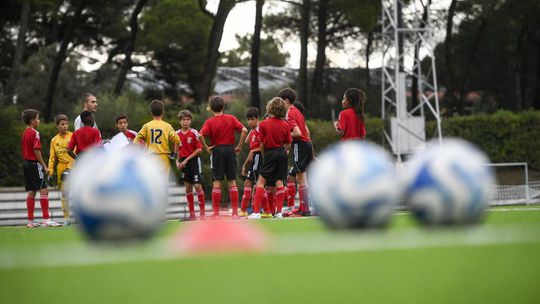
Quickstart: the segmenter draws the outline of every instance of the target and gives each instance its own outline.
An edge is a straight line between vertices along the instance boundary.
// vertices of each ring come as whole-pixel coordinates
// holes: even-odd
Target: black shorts
[[[237,165],[236,154],[235,154],[233,145],[218,145],[213,148],[210,159],[210,165],[214,181],[215,180],[236,180]]]
[[[44,169],[39,162],[35,161],[28,160],[24,160],[23,169],[24,173],[25,191],[38,191],[42,189],[46,189],[48,185],[47,184],[47,177],[44,171]]]
[[[313,158],[313,148],[311,142],[301,141],[297,141],[292,143],[293,149],[293,167],[295,171],[295,174],[302,173],[306,171],[309,165]]]
[[[283,146],[278,148],[266,149],[261,169],[259,170],[259,174],[265,178],[267,182],[267,185],[273,185],[276,181],[281,180],[287,175],[287,155]]]
[[[254,183],[256,183],[259,175],[259,171],[263,161],[261,153],[256,153],[253,155],[253,159],[251,163],[250,168],[247,175],[247,179],[248,179]]]
[[[186,165],[182,170],[182,175],[181,179],[185,182],[193,184],[201,184],[202,182],[202,162],[200,157],[195,157],[191,159],[190,159]],[[180,161],[184,161],[187,157],[183,157]]]

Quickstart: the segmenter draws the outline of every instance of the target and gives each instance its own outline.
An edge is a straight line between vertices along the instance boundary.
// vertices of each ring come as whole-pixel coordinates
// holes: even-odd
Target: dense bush
[[[470,141],[487,153],[492,162],[527,162],[532,167],[537,169],[540,168],[540,112],[536,111],[526,111],[518,113],[507,111],[499,111],[494,114],[490,115],[485,114],[453,117],[443,121],[442,125],[443,135],[446,137],[460,137]],[[427,132],[432,132],[435,128],[435,123],[427,123]]]

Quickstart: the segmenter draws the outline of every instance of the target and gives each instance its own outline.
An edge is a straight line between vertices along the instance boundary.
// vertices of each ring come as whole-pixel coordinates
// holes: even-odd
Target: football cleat
[[[272,214],[271,213],[267,213],[263,212],[260,216],[260,218],[272,218]]]
[[[253,213],[249,215],[248,218],[249,219],[259,219],[261,218],[261,214],[259,213]]]
[[[238,212],[238,216],[241,217],[247,217],[248,215],[247,211],[245,211],[239,210]]]
[[[28,228],[37,228],[41,227],[41,224],[37,222],[33,221],[28,221],[28,224],[25,226]]]
[[[62,225],[56,222],[51,220],[52,219],[46,219],[48,220],[44,220],[42,224],[43,227],[57,227],[62,226]]]
[[[275,214],[273,218],[278,219],[282,219],[283,217],[283,216],[281,212],[279,212]]]

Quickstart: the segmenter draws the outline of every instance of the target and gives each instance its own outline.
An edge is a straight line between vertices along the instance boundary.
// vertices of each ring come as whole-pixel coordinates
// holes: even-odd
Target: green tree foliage
[[[260,66],[279,66],[277,67],[285,66],[290,56],[288,52],[283,49],[282,43],[272,36],[267,36],[266,38],[262,38],[261,41]],[[248,66],[250,63],[251,53],[250,55],[251,47],[251,35],[242,36],[236,35],[236,39],[239,45],[236,49],[225,52],[221,58],[220,62],[222,66]]]
[[[144,15],[140,35],[137,41],[137,48],[143,51],[152,58],[150,65],[151,70],[155,72],[157,78],[166,81],[171,88],[175,88],[179,81],[187,82],[193,91],[202,79],[210,26],[210,22],[199,9],[197,2],[193,0],[185,1],[165,0],[163,1],[154,1]]]

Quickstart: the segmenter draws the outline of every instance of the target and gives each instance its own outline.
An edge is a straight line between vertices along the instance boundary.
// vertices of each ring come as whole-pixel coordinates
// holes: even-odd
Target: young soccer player
[[[277,188],[276,195],[276,218],[282,218],[282,213],[283,201],[287,192],[283,184],[283,180],[287,173],[287,151],[292,140],[289,125],[284,119],[286,115],[287,111],[286,105],[282,98],[274,97],[267,105],[267,112],[271,116],[259,124],[259,128],[263,158],[263,162],[256,185],[253,213],[247,218],[252,219],[257,219],[261,217],[260,212],[260,207],[264,200],[265,190],[266,183],[275,183]]]
[[[125,135],[129,142],[133,142],[133,141],[137,135],[137,132],[133,130],[128,129],[128,118],[126,114],[119,114],[115,119],[115,123],[116,127],[120,133],[122,133]]]
[[[355,88],[350,88],[345,91],[342,102],[344,110],[340,112],[338,121],[334,122],[334,126],[342,141],[352,140],[356,140],[365,138],[366,132],[364,121],[365,117],[364,110],[364,106],[367,99],[366,95],[362,90]]]
[[[284,100],[288,110],[286,118],[290,128],[293,141],[293,163],[296,173],[296,180],[298,184],[299,191],[300,205],[298,210],[287,211],[283,216],[307,216],[311,215],[309,207],[309,199],[308,186],[306,172],[308,166],[314,156],[314,153],[309,134],[309,131],[306,125],[304,116],[294,105],[296,98],[296,92],[288,87],[280,91],[278,96]]]
[[[287,178],[287,208],[285,212],[288,213],[293,210],[295,206],[296,188],[296,174],[297,174],[294,164],[290,169]],[[305,108],[302,103],[298,102],[300,101],[295,101],[293,105],[303,114],[301,115],[305,115]],[[309,134],[309,130],[308,128],[308,132]]]
[[[101,135],[98,129],[93,127],[94,123],[94,117],[92,112],[88,111],[83,111],[80,115],[82,121],[84,125],[83,127],[73,133],[67,147],[67,153],[74,159],[79,155],[84,152],[91,148],[96,146],[100,146],[102,143]]]
[[[246,114],[247,122],[250,129],[249,133],[246,139],[246,144],[249,144],[250,151],[242,167],[242,175],[247,176],[244,185],[244,191],[241,203],[241,208],[238,215],[242,217],[247,217],[247,208],[251,199],[252,189],[258,178],[259,170],[262,163],[262,157],[261,153],[259,129],[258,127],[259,123],[259,110],[255,107],[247,109]]]
[[[67,153],[68,144],[73,134],[68,129],[68,117],[63,114],[55,116],[55,121],[58,132],[58,134],[52,138],[50,145],[49,164],[49,170],[51,177],[56,175],[58,186],[61,192],[61,202],[63,213],[64,221],[63,225],[66,226],[70,225],[70,217],[69,204],[67,199],[67,195],[64,191],[64,182],[67,177],[70,168],[73,166],[74,162],[73,158]]]
[[[238,217],[238,191],[236,183],[236,175],[237,165],[236,156],[240,151],[247,134],[247,130],[240,122],[237,118],[232,115],[223,113],[224,107],[224,99],[218,96],[210,97],[210,107],[214,116],[206,120],[200,132],[199,137],[207,152],[211,152],[211,167],[213,178],[212,200],[214,217],[219,217],[219,207],[221,200],[221,185],[223,180],[227,180],[232,208],[232,217]],[[234,147],[235,139],[235,131],[241,134],[238,144]],[[210,146],[207,145],[204,137],[209,137],[210,141]]]
[[[177,147],[181,145],[180,140],[173,128],[170,124],[162,120],[165,107],[163,102],[159,100],[153,100],[150,105],[151,112],[153,117],[153,120],[145,124],[138,133],[132,143],[144,143],[148,149],[150,153],[154,154],[159,157],[162,165],[161,167],[168,178],[169,178],[170,166],[169,154],[171,154],[171,145],[176,153]]]
[[[93,94],[89,93],[85,93],[82,97],[83,107],[83,111],[89,111],[93,113],[97,112],[97,107],[98,105],[96,97]],[[74,122],[74,130],[76,131],[81,128],[85,126],[84,125],[81,119],[81,115],[77,116]],[[94,120],[94,122],[93,127],[97,129],[97,125]]]
[[[26,198],[28,222],[27,228],[54,226],[61,226],[50,219],[49,210],[48,192],[47,187],[47,177],[49,170],[44,161],[41,151],[41,144],[39,132],[35,129],[40,125],[39,112],[33,109],[27,109],[22,112],[22,121],[26,124],[26,128],[22,135],[22,154],[24,162],[23,166],[25,183],[25,189],[28,193]],[[41,224],[34,221],[35,197],[38,190],[40,193],[40,203],[42,211],[43,222]]]
[[[202,145],[198,137],[199,133],[195,129],[191,128],[192,116],[189,110],[183,110],[178,113],[178,117],[181,127],[181,129],[176,132],[178,135],[182,144],[178,151],[178,157],[176,161],[176,165],[182,172],[182,179],[183,179],[186,191],[186,196],[188,203],[188,207],[190,215],[189,220],[196,220],[194,205],[193,187],[194,187],[198,197],[201,220],[205,218],[205,198],[202,183],[202,164],[201,159],[199,156],[202,151]]]

